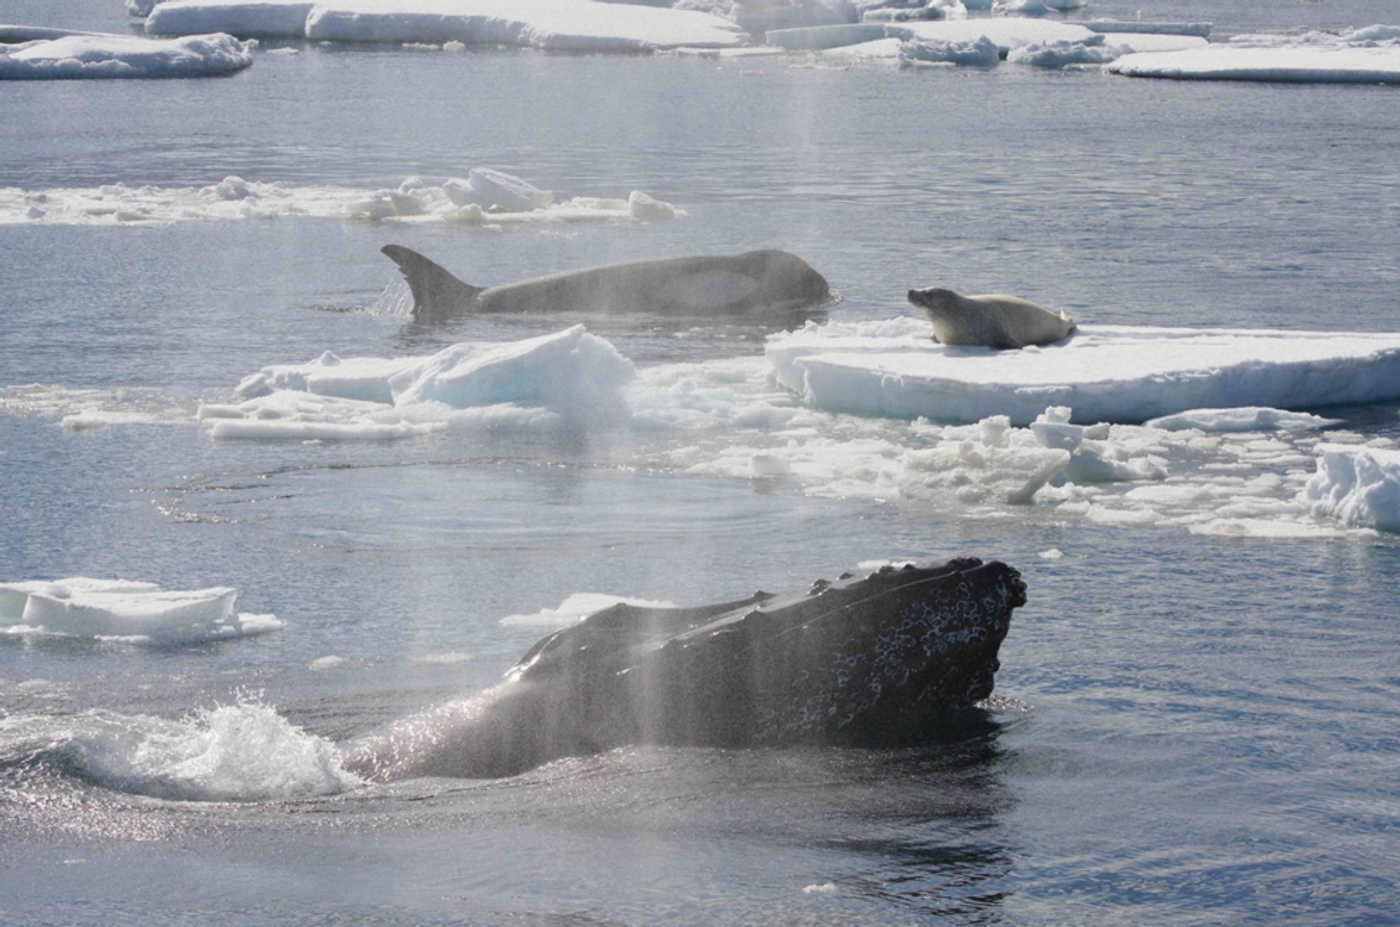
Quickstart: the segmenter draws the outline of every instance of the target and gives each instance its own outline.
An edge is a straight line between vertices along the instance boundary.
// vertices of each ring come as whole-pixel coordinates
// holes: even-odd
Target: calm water
[[[1201,538],[1173,528],[1102,528],[1034,510],[981,519],[951,507],[807,497],[796,484],[722,481],[636,464],[659,439],[632,435],[437,436],[383,446],[216,444],[188,424],[64,433],[53,415],[0,413],[0,580],[115,574],[181,588],[236,585],[242,610],[278,613],[284,632],[215,645],[164,649],[0,637],[0,922],[105,924],[809,924],[983,923],[1395,924],[1400,860],[1400,546],[1388,538],[1271,542]],[[371,310],[394,274],[377,249],[392,240],[426,251],[474,282],[494,283],[591,263],[699,251],[781,246],[802,254],[843,294],[834,318],[892,316],[913,284],[1023,293],[1097,322],[1395,331],[1400,287],[1400,108],[1394,88],[1146,82],[1082,73],[790,69],[791,62],[309,48],[220,81],[11,84],[0,89],[0,186],[203,185],[235,173],[251,180],[372,187],[492,165],[573,196],[645,190],[689,211],[670,224],[493,231],[300,219],[122,228],[0,225],[0,383],[126,390],[145,409],[224,399],[243,374],[321,354],[399,356],[470,339],[517,339],[552,329],[503,319],[425,331]],[[942,559],[959,553],[1002,558],[1024,570],[1031,594],[1003,649],[998,705],[949,746],[902,751],[626,751],[556,763],[506,782],[422,780],[313,800],[233,804],[162,801],[95,784],[60,746],[98,710],[173,719],[253,692],[307,731],[337,741],[494,681],[541,632],[497,623],[589,590],[697,603],[798,586],[873,559]],[[1213,20],[1223,32],[1395,21],[1389,2],[1196,2],[1146,9],[1146,18]],[[761,333],[723,328],[633,331],[614,323],[597,329],[640,366],[758,354]],[[9,2],[0,19],[85,28],[125,29],[119,2]],[[1364,435],[1400,435],[1394,406],[1343,412]],[[1133,4],[1100,3],[1091,15],[1131,16]]]

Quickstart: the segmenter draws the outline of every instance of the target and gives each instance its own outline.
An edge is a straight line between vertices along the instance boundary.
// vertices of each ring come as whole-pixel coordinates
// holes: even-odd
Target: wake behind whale
[[[933,568],[886,567],[859,580],[814,583],[806,592],[780,597],[759,591],[747,599],[696,608],[613,606],[540,640],[508,673],[504,682],[479,696],[447,703],[401,720],[347,747],[344,766],[359,776],[381,780],[428,776],[484,778],[514,775],[559,757],[592,754],[630,744],[718,747],[881,742],[916,733],[941,712],[970,708],[992,694],[999,647],[1008,630],[1012,611],[1026,602],[1020,573],[1003,563],[961,558]]]

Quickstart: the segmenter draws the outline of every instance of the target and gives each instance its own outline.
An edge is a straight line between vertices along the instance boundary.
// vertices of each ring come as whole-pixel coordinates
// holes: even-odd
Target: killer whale
[[[767,310],[788,311],[819,305],[831,298],[828,282],[801,258],[786,251],[767,250],[725,255],[701,255],[615,264],[562,273],[495,287],[478,287],[467,284],[436,263],[407,247],[390,244],[380,250],[398,265],[414,298],[413,316],[416,321],[433,322],[476,313],[527,314],[561,312],[584,314],[648,314],[685,317],[750,314]]]
[[[968,558],[928,567],[883,568],[861,579],[819,580],[804,592],[781,597],[760,591],[745,599],[696,608],[610,607],[538,641],[507,674],[504,681],[481,695],[436,706],[346,745],[345,768],[367,779],[385,780],[425,776],[484,778],[510,776],[563,756],[593,754],[629,744],[724,747],[881,742],[955,709],[968,709],[992,693],[999,651],[1014,609],[1026,603],[1020,573],[1005,564]]]

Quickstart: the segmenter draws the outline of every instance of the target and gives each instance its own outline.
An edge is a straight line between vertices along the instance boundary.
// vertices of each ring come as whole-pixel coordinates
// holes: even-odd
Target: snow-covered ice
[[[561,50],[637,52],[682,47],[707,48],[735,47],[749,43],[749,34],[736,23],[708,13],[628,4],[584,2],[580,0],[336,0],[314,3],[297,0],[169,0],[154,7],[145,23],[151,35],[180,35],[220,30],[244,37],[303,37],[313,41],[482,44],[523,46]]]
[[[1172,53],[1126,55],[1106,67],[1111,72],[1130,76],[1181,79],[1317,82],[1400,83],[1400,26],[1376,25],[1339,34],[1315,32],[1299,35],[1236,35],[1231,41]]]
[[[907,50],[913,45],[968,47],[990,41],[997,49],[998,57],[1012,59],[1013,52],[1028,47],[1070,48],[1086,59],[1109,60],[1108,49],[1115,55],[1194,48],[1208,44],[1200,36],[1146,33],[1098,33],[1079,24],[1020,18],[1001,18],[932,22],[870,23],[768,33],[766,41],[795,51],[802,50],[821,52],[823,57],[879,61],[911,58]],[[1034,65],[1051,59],[1031,57],[1020,59]],[[1100,51],[1084,52],[1077,50],[1082,46]],[[989,58],[974,63],[995,64]]]
[[[648,608],[677,608],[676,604],[668,601],[619,596],[599,593],[575,593],[570,595],[556,608],[545,608],[535,613],[510,615],[499,620],[499,625],[507,627],[522,627],[545,630],[556,630],[567,626],[595,613],[618,604],[625,604]]]
[[[178,39],[157,39],[125,35],[81,34],[0,47],[0,80],[24,80],[197,77],[230,74],[251,66],[253,57],[241,42],[227,34],[190,34]]]
[[[1336,420],[1309,413],[1254,406],[1243,406],[1233,408],[1195,409],[1146,421],[1145,426],[1171,431],[1194,429],[1207,432],[1283,431],[1309,431],[1337,424]]]
[[[1348,525],[1374,528],[1389,532],[1400,532],[1400,450],[1336,444],[1322,444],[1317,447],[1318,458],[1316,472],[1308,481],[1301,497],[1315,515],[1334,518]]]
[[[466,177],[429,180],[409,176],[397,187],[376,190],[326,185],[295,185],[249,181],[233,174],[206,186],[170,187],[148,185],[132,187],[120,182],[97,187],[32,190],[0,186],[0,224],[38,222],[53,224],[134,225],[213,220],[303,217],[493,227],[542,223],[666,221],[685,212],[636,190],[622,197],[574,197],[560,201],[518,177],[485,168],[473,168]]]
[[[328,351],[310,364],[273,365],[245,378],[235,390],[242,403],[201,405],[197,416],[214,438],[328,440],[390,440],[424,434],[447,427],[511,429],[568,426],[610,427],[626,423],[629,413],[620,389],[636,375],[632,364],[609,343],[577,325],[560,332],[516,342],[463,342],[426,357],[341,359]]]
[[[272,615],[234,613],[236,590],[225,587],[188,591],[165,591],[151,583],[77,577],[52,581],[34,581],[0,584],[0,632],[14,634],[49,634],[137,643],[180,643],[222,639],[280,630],[285,624]]]
[[[1194,409],[1248,406],[1302,409],[1400,398],[1400,334],[1338,333],[1084,325],[1071,337],[1053,345],[1002,352],[980,347],[945,346],[932,341],[926,320],[903,317],[881,322],[809,324],[801,330],[770,336],[765,353],[779,381],[815,407],[860,414],[968,423],[999,413],[1024,426],[1050,406],[1072,406],[1078,421],[1134,423]]]

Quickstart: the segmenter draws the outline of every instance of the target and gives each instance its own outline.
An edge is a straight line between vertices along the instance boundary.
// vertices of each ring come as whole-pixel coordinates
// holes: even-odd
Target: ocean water
[[[640,188],[687,211],[673,222],[476,228],[298,218],[122,226],[0,225],[0,580],[114,575],[182,588],[237,586],[240,610],[276,613],[288,627],[265,636],[173,648],[0,634],[0,923],[29,924],[1107,924],[1394,924],[1400,823],[1400,543],[1377,533],[1302,540],[1201,537],[1176,526],[1102,526],[1039,507],[998,509],[814,491],[797,479],[740,480],[686,472],[672,449],[725,444],[727,433],[445,433],[382,445],[212,441],[188,420],[199,401],[226,401],[240,378],[266,365],[318,357],[421,355],[462,340],[515,340],[557,330],[563,320],[471,319],[424,329],[383,310],[396,273],[377,248],[402,242],[482,285],[607,261],[775,246],[801,253],[841,294],[834,320],[897,316],[912,285],[1019,293],[1102,323],[1393,331],[1397,328],[1400,112],[1394,87],[1155,82],[1004,66],[988,72],[805,68],[792,61],[297,46],[227,80],[14,83],[0,88],[0,188],[205,185],[224,178],[371,189],[493,165],[570,196],[615,196]],[[1003,648],[995,702],[946,743],[900,750],[626,750],[556,762],[513,779],[359,784],[338,768],[334,747],[425,707],[489,687],[543,631],[499,622],[593,591],[695,604],[799,587],[876,560],[941,560],[961,554],[1003,559],[1024,571],[1030,594]],[[587,321],[643,371],[678,362],[703,371],[762,354],[761,327]],[[1394,22],[1389,2],[1189,2],[1143,8],[1144,19],[1213,20],[1221,33]],[[119,2],[9,2],[1,19],[74,28],[127,29]],[[58,424],[82,390],[100,390],[104,406],[170,420],[71,433]],[[1400,437],[1392,403],[1328,412],[1363,437]],[[1103,2],[1087,15],[1131,18],[1137,5]]]

